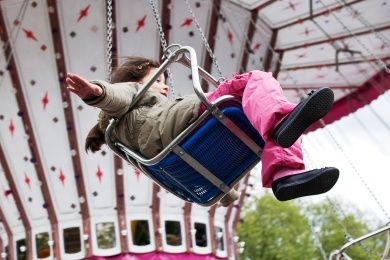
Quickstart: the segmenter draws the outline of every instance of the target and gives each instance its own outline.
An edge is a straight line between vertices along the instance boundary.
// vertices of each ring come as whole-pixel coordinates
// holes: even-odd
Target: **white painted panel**
[[[291,1],[276,1],[262,10],[260,11],[261,18],[273,27],[278,27],[283,25],[306,17],[309,15],[310,5],[310,1],[300,0],[295,0]],[[314,14],[326,10],[326,8],[331,8],[339,5],[337,0],[320,0],[312,1]],[[347,0],[344,2],[350,2],[353,0]]]
[[[0,192],[4,195],[0,197],[0,207],[5,217],[5,220],[11,228],[12,232],[16,232],[18,228],[19,229],[24,229],[24,227],[18,210],[16,204],[14,197],[14,193],[18,191],[12,191],[10,188],[4,172],[2,167],[0,164],[0,187],[1,191]]]
[[[242,9],[228,1],[221,1],[221,10],[222,18],[219,19],[218,24],[218,28],[216,36],[215,51],[214,52],[222,71],[223,77],[229,78],[240,70],[243,50],[243,43],[247,39],[246,35],[250,19],[250,12],[246,10]],[[212,68],[212,74],[218,78],[219,77],[215,65]]]
[[[264,70],[263,66],[266,56],[269,51],[269,48],[271,36],[271,30],[264,25],[263,22],[258,20],[255,26],[255,32],[253,36],[250,48],[252,52],[249,54],[247,66],[247,71],[254,70]]]
[[[386,57],[390,46],[388,46],[382,41],[373,35],[365,35],[363,36],[353,37],[339,41],[334,42],[334,46],[340,49],[348,48],[350,50],[362,52],[359,54],[357,53],[353,55],[341,51],[338,56],[339,62],[355,60],[374,59],[375,56],[382,59]],[[315,45],[302,49],[298,49],[284,52],[282,69],[288,67],[292,67],[304,65],[313,65],[325,63],[336,63],[336,49],[329,43],[325,43],[323,44]],[[386,38],[390,38],[390,29],[382,32],[381,35]]]
[[[322,68],[317,68],[297,70],[281,71],[278,76],[278,79],[282,86],[294,86],[294,81],[296,86],[359,86],[365,82],[368,78],[372,77],[375,72],[374,69],[376,67],[369,64],[359,64],[357,65],[347,65],[339,66],[339,72],[337,72],[335,67],[333,66]]]
[[[29,6],[23,20],[20,25],[21,29],[20,35],[14,43],[14,56],[18,65],[18,71],[32,124],[40,156],[47,178],[48,185],[58,217],[61,219],[63,214],[72,214],[78,218],[79,205],[77,199],[77,192],[68,140],[67,125],[64,115],[63,106],[58,79],[53,49],[51,32],[46,1],[38,1],[36,7]],[[13,22],[18,14],[22,2],[20,0],[19,4],[3,4],[3,8],[6,12],[6,22],[9,33],[13,27]],[[61,196],[64,192],[68,196]],[[31,34],[33,38],[27,37]]]
[[[132,56],[131,55],[148,57],[158,60],[160,42],[158,38],[158,32],[156,23],[153,16],[153,13],[148,1],[140,0],[135,0],[131,1],[125,0],[114,1],[116,5],[117,34],[118,44],[118,57]]]
[[[106,31],[105,6],[104,1],[93,0],[83,1],[72,0],[72,1],[58,1],[65,56],[66,54],[66,61],[69,71],[79,74],[88,79],[105,79],[107,64],[105,60],[106,50],[106,41],[102,40],[106,38]],[[75,118],[80,155],[81,156],[87,195],[89,202],[90,212],[94,215],[94,210],[98,210],[102,214],[113,212],[116,206],[115,185],[113,159],[112,153],[108,152],[107,147],[104,147],[101,152],[86,154],[84,147],[85,139],[89,131],[97,122],[98,109],[90,108],[74,95],[72,95],[72,106]]]
[[[4,251],[4,248],[8,246],[9,239],[4,226],[3,223],[0,223],[0,238],[2,242],[3,246],[3,247],[0,252],[1,253],[5,252]]]
[[[163,211],[172,212],[178,212],[178,213],[182,212],[182,208],[184,207],[185,202],[177,197],[171,193],[161,188],[158,194],[158,195],[160,199],[160,205],[162,206],[161,210]]]
[[[8,72],[3,75],[0,91],[0,95],[3,99],[0,103],[0,110],[3,116],[2,124],[0,124],[0,144],[5,154],[6,159],[9,164],[10,170],[25,208],[30,221],[34,221],[35,224],[42,223],[48,224],[48,215],[46,210],[43,206],[44,202],[41,190],[40,182],[38,180],[35,168],[32,162],[34,162],[27,142],[29,137],[25,134],[23,123],[20,117],[19,108],[15,97],[15,93],[10,80]],[[0,68],[4,68],[4,59],[1,59]]]
[[[364,1],[353,5],[354,14],[350,13],[347,8],[339,9],[327,15],[320,16],[314,19],[324,31],[325,30],[326,34],[310,20],[305,21],[289,27],[280,30],[278,33],[277,48],[284,48],[298,44],[308,43],[315,40],[322,39],[326,39],[328,35],[332,35],[332,38],[347,33],[349,30],[356,33],[359,30],[367,30],[367,26],[357,18],[361,17],[373,26],[388,24],[389,23],[388,16],[390,9],[389,4],[384,6],[382,0],[374,0],[370,1]]]
[[[172,28],[170,31],[169,44],[179,44],[183,46],[190,46],[195,49],[198,65],[202,67],[205,59],[205,55],[210,55],[205,51],[204,44],[205,46],[204,39],[207,43],[208,34],[208,30],[210,23],[210,19],[214,11],[212,8],[211,1],[189,1],[191,9],[195,15],[205,39],[204,37],[203,41],[200,31],[196,26],[196,22],[191,15],[187,5],[186,5],[185,1],[177,0],[173,0],[171,7],[171,24]],[[182,65],[172,66],[173,77],[175,85],[175,93],[179,96],[194,94],[191,71],[190,69]]]
[[[131,166],[124,163],[123,174],[123,180],[125,194],[124,195],[125,199],[124,199],[127,211],[127,212],[131,212],[131,208],[137,206],[137,207],[142,206],[148,206],[152,204],[153,181],[144,174],[138,170],[136,170]]]

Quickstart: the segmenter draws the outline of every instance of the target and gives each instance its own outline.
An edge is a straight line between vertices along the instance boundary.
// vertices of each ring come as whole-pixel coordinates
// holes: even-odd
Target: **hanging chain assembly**
[[[107,59],[107,73],[106,77],[108,82],[111,82],[112,66],[112,48],[113,36],[112,38],[113,30],[112,11],[112,0],[107,0],[107,4],[106,8],[107,14]]]
[[[185,0],[185,2],[187,6],[187,8],[192,18],[201,37],[203,43],[212,60],[212,61],[216,68],[218,72],[220,79],[223,79],[223,75],[217,60],[215,55],[214,55],[212,50],[198,21],[193,11],[189,2],[189,0]]]

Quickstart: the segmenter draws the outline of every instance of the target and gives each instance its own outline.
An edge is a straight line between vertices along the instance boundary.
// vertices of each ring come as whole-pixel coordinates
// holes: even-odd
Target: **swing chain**
[[[166,54],[168,47],[168,46],[162,26],[159,12],[157,8],[155,0],[149,0],[149,3],[151,6],[154,18],[157,25],[160,40],[163,50],[163,57],[167,58],[165,54]],[[171,98],[175,99],[176,95],[174,89],[174,84],[172,74],[169,68],[167,68],[167,76],[169,88],[171,94]]]
[[[107,0],[107,81],[110,82],[111,82],[112,67],[112,54],[113,36],[112,38],[113,30],[112,10],[112,0]]]
[[[156,22],[157,23],[157,27],[159,32],[160,40],[164,51],[164,53],[167,48],[167,41],[166,41],[164,32],[161,24],[159,12],[158,12],[156,4],[154,0],[149,0],[150,6],[151,4],[153,14]]]
[[[186,5],[189,12],[190,13],[198,31],[199,32],[204,45],[212,60],[212,61],[216,68],[218,72],[220,79],[223,80],[223,76],[222,72],[218,63],[215,55],[214,55],[212,50],[209,44],[208,45],[208,40],[207,40],[199,23],[194,13],[188,0],[185,0]]]

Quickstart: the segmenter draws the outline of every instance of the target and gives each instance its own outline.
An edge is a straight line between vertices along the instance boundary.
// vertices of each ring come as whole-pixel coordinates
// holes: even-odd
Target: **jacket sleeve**
[[[108,116],[113,117],[120,117],[126,113],[129,109],[130,104],[136,95],[139,88],[139,84],[134,82],[118,83],[112,84],[102,81],[91,81],[91,83],[99,85],[103,89],[103,93],[98,97],[92,99],[82,100],[87,104],[99,108],[105,112]]]

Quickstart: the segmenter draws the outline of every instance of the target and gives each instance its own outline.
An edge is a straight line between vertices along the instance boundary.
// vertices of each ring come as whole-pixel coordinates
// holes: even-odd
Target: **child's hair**
[[[159,62],[147,58],[135,56],[131,56],[126,58],[124,62],[113,71],[112,76],[111,83],[126,82],[140,82],[142,78],[144,78],[152,68],[157,68],[160,66]],[[100,150],[101,146],[105,143],[105,135],[104,137],[105,128],[107,127],[109,118],[102,112],[100,112],[99,117],[99,121],[89,132],[86,139],[85,146],[86,151],[92,151],[93,153]]]

